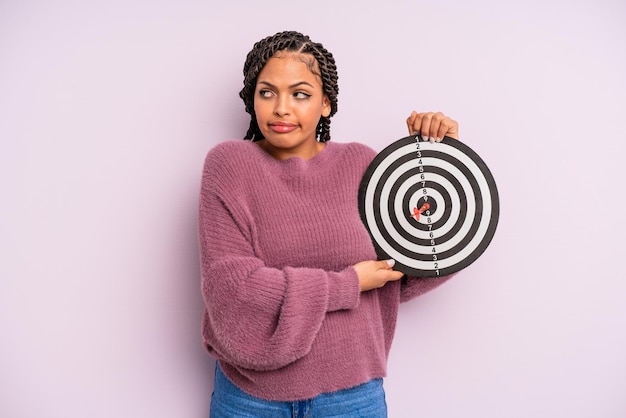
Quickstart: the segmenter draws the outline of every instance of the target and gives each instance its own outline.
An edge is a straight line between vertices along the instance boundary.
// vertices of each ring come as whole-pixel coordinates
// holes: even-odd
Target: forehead
[[[309,81],[314,80],[320,85],[322,83],[318,64],[315,58],[310,54],[280,51],[267,60],[257,79],[257,83],[260,81],[269,81],[266,79],[271,79],[274,81],[282,80],[289,81],[296,79],[300,79],[303,81]]]

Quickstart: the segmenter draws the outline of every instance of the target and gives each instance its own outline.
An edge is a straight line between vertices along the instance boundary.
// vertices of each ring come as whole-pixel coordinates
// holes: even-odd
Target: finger
[[[442,126],[447,118],[442,112],[437,112],[432,115],[431,124],[429,128],[429,135],[432,142],[440,142],[444,135],[440,134],[441,129],[442,131]],[[443,129],[445,130],[445,126]]]
[[[441,123],[437,134],[439,138],[443,139],[444,135],[454,139],[458,139],[458,123],[451,119],[446,117]]]
[[[440,142],[443,138],[445,136],[451,132],[449,131],[455,132],[456,122],[446,116],[442,112],[438,112],[434,114],[431,124],[430,135],[434,137],[436,142]]]
[[[437,141],[441,141],[448,132],[449,128],[449,122],[445,119],[440,122],[438,130],[436,134],[436,139]]]
[[[387,259],[389,260],[385,260],[379,261],[379,268],[382,269],[389,270],[393,269],[393,268],[395,264],[395,260],[391,259]]]
[[[423,140],[426,141],[434,142],[435,135],[431,135],[431,126],[433,118],[433,113],[429,112],[427,113],[422,113],[421,116],[419,131],[421,134]]]
[[[423,128],[424,118],[429,114],[423,113],[418,113],[414,111],[412,114],[408,123],[410,123],[409,130],[413,134],[420,134],[421,140],[425,141],[429,140],[428,134],[424,134]]]
[[[418,116],[417,112],[413,111],[409,117],[407,119],[407,126],[409,133],[409,135],[413,135],[417,133],[418,133],[413,127],[415,123],[415,121]]]
[[[389,281],[396,281],[401,279],[404,277],[404,273],[397,271],[394,270],[394,271],[389,272]]]
[[[391,281],[395,281],[400,279],[405,275],[402,272],[394,270],[384,271],[384,275],[380,278],[386,282]]]

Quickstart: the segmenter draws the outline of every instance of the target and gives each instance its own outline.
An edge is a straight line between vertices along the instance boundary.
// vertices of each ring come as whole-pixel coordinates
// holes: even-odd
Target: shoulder
[[[244,140],[228,140],[218,144],[209,150],[205,158],[204,166],[205,172],[208,170],[220,172],[225,171],[229,171],[243,169],[250,166],[250,161],[258,158],[258,148],[252,141]]]
[[[213,163],[233,161],[237,155],[246,155],[252,153],[254,150],[254,145],[252,141],[242,140],[227,140],[216,145],[208,151],[205,161]]]
[[[228,140],[218,144],[209,150],[205,158],[203,170],[203,182],[214,189],[218,189],[234,187],[250,178],[250,176],[254,176],[253,170],[258,171],[259,161],[259,154],[256,145],[250,141],[244,140]]]

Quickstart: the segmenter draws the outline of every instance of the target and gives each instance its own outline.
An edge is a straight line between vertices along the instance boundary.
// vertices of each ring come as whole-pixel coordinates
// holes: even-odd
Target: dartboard
[[[359,188],[359,209],[361,217],[371,236],[379,259],[393,258],[396,262],[395,269],[414,277],[432,277],[448,275],[467,267],[483,253],[493,238],[499,218],[499,199],[495,181],[486,164],[470,147],[457,140],[446,137],[440,142],[421,141],[418,135],[403,138],[389,145],[378,154],[367,168]]]

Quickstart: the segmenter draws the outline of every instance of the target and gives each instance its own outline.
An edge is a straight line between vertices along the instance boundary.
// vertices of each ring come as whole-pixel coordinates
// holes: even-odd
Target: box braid
[[[292,31],[284,31],[265,38],[255,43],[252,50],[248,54],[243,68],[244,80],[244,86],[239,94],[244,102],[246,112],[252,116],[249,128],[244,138],[256,141],[264,138],[258,126],[254,109],[254,95],[258,76],[268,59],[274,56],[279,52],[293,52],[312,55],[315,60],[304,61],[312,72],[322,79],[323,92],[328,96],[331,106],[329,117],[321,117],[317,127],[317,137],[320,142],[330,141],[330,119],[337,111],[338,77],[335,61],[331,53],[320,44],[312,42],[309,37],[298,32]],[[317,61],[317,69],[314,62]]]

